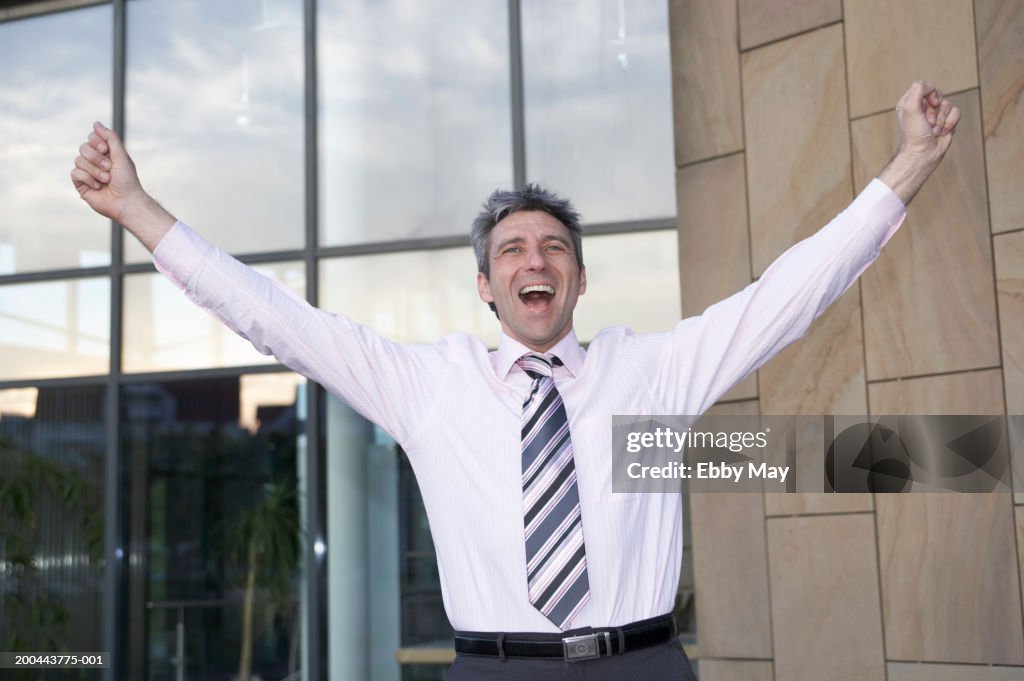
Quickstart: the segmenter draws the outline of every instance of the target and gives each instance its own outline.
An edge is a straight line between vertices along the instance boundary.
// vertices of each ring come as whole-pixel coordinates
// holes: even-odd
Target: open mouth
[[[530,309],[536,309],[545,307],[554,297],[555,291],[552,286],[544,284],[535,284],[522,287],[518,294],[521,301]]]

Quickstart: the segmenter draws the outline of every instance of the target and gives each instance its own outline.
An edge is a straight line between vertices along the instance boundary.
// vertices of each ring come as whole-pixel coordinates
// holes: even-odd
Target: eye
[[[562,252],[566,249],[560,244],[556,243],[551,243],[553,244],[549,244],[545,247],[548,252]]]
[[[520,253],[522,249],[517,246],[510,246],[502,251],[502,254],[515,254]]]

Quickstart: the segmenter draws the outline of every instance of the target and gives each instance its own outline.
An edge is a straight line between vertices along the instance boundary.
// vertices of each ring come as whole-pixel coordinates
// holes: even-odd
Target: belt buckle
[[[576,662],[600,658],[601,655],[598,640],[599,633],[588,634],[563,638],[564,657],[567,662]],[[603,633],[606,640],[606,648],[611,655],[610,640],[610,635],[607,631]]]

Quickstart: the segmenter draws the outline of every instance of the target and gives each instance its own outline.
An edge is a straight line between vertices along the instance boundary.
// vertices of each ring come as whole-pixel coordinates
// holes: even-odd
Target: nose
[[[546,258],[542,247],[538,246],[536,247],[532,247],[527,250],[526,268],[532,270],[543,270],[546,265]]]

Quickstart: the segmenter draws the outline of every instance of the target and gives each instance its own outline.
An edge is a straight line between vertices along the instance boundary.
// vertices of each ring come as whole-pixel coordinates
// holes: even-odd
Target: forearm
[[[908,205],[917,192],[936,168],[941,158],[933,160],[924,158],[901,150],[879,174],[878,179],[887,185],[900,198],[904,205]]]
[[[159,243],[175,223],[177,219],[144,191],[140,191],[137,195],[126,201],[124,210],[118,222],[139,240],[150,252],[154,251]]]

